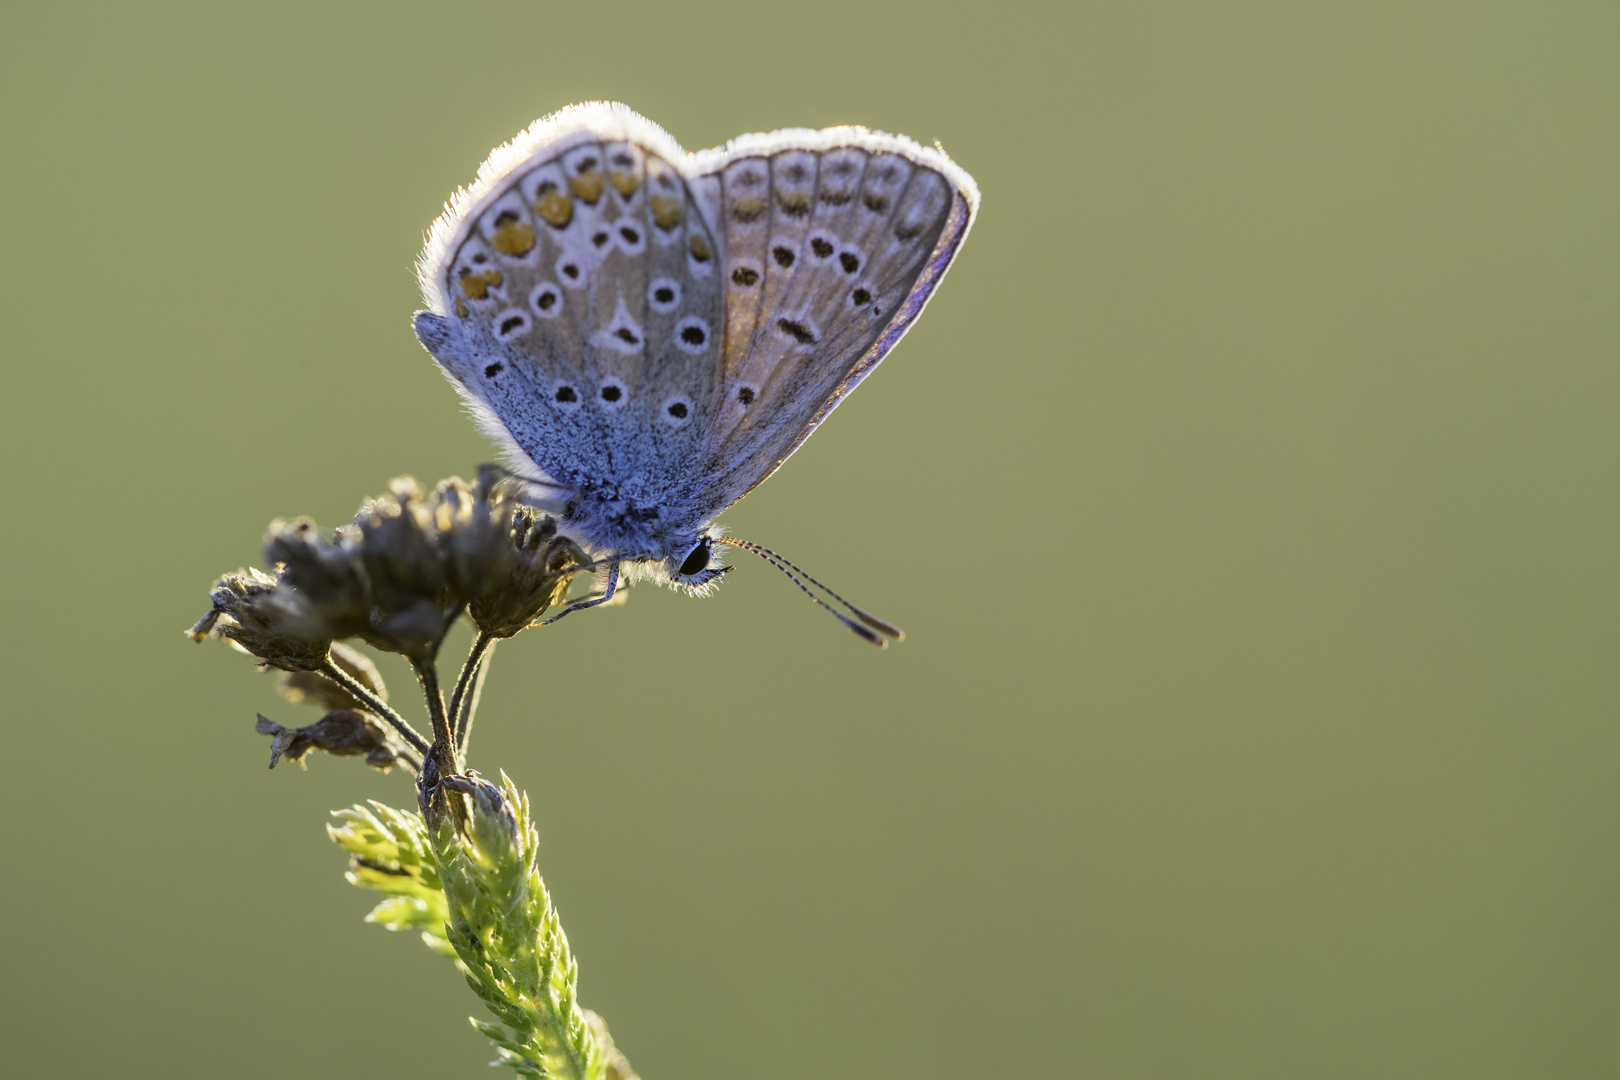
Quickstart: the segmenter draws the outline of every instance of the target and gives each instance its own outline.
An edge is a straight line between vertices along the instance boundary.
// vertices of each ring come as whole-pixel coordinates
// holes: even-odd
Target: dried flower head
[[[401,653],[418,665],[431,662],[466,601],[453,589],[441,549],[443,542],[432,508],[421,503],[421,487],[409,476],[390,482],[391,496],[367,504],[354,521],[360,533],[359,553],[370,584],[372,607],[369,627],[362,637],[377,647]]]
[[[555,521],[517,502],[513,489],[486,466],[474,487],[458,479],[442,481],[428,499],[414,479],[404,476],[390,483],[390,495],[367,503],[353,523],[324,538],[308,518],[272,522],[266,541],[265,557],[278,568],[275,577],[249,570],[221,579],[215,590],[215,607],[191,633],[199,641],[224,617],[230,618],[218,631],[269,663],[292,670],[317,670],[325,659],[321,646],[342,638],[359,638],[378,648],[403,654],[417,665],[430,664],[458,615],[468,609],[479,630],[492,637],[510,637],[529,625],[565,593],[572,568],[586,563],[584,552],[557,532]]]
[[[507,499],[499,504],[508,523],[500,552],[469,598],[469,615],[480,632],[498,638],[509,638],[534,623],[546,609],[563,601],[575,569],[589,561],[583,551],[570,540],[558,534],[555,520]]]
[[[429,496],[408,476],[392,481],[389,495],[365,504],[353,523],[324,538],[309,519],[272,522],[266,541],[265,555],[275,566],[275,576],[251,569],[225,576],[215,586],[212,609],[189,631],[196,641],[217,632],[269,665],[295,673],[283,682],[287,695],[338,711],[356,711],[386,723],[420,754],[432,757],[432,777],[457,773],[489,650],[494,641],[517,634],[564,595],[572,573],[587,563],[585,553],[558,533],[555,521],[518,502],[514,485],[502,481],[494,467],[485,467],[474,487],[458,479],[442,481]],[[338,641],[353,637],[407,658],[424,690],[433,736],[431,744],[388,704],[374,665]],[[480,631],[448,703],[440,691],[435,660],[448,631],[465,611]]]
[[[361,555],[359,530],[352,528],[339,529],[330,541],[322,537],[311,519],[301,518],[291,521],[273,520],[266,535],[265,558],[277,567],[278,581],[301,595],[319,618],[325,622],[333,639],[363,636],[370,627],[372,606],[369,579]]]
[[[323,620],[299,592],[285,588],[279,581],[253,568],[222,575],[211,592],[212,609],[188,631],[193,640],[201,641],[212,632],[228,640],[265,663],[289,671],[319,670],[326,662],[333,638]]]

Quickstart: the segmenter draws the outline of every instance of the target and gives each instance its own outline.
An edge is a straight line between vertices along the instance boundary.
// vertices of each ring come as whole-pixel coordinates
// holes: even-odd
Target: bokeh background
[[[547,877],[582,965],[582,1000],[605,1015],[642,1077],[1609,1077],[1620,1074],[1620,769],[1616,467],[1620,380],[1620,8],[1611,3],[894,3],[320,4],[16,4],[0,15],[0,201],[3,349],[5,754],[0,1045],[14,1077],[484,1076],[489,1047],[464,1020],[480,1008],[448,964],[413,940],[360,922],[375,898],[345,885],[325,814],[367,796],[409,804],[408,781],[330,758],[269,773],[253,712],[306,723],[241,656],[183,639],[216,573],[254,562],[267,520],[304,512],[336,525],[395,474],[468,476],[490,454],[408,330],[421,232],[489,149],[541,113],[592,96],[625,99],[694,148],[774,127],[857,122],[942,142],[984,190],[980,221],[926,319],[798,457],[726,518],[911,632],[886,654],[865,647],[751,561],[706,602],[656,590],[502,648],[485,697],[472,763],[510,772],[534,797]]]

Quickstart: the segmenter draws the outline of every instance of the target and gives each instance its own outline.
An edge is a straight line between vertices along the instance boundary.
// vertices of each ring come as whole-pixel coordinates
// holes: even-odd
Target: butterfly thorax
[[[691,545],[695,530],[687,523],[675,521],[666,505],[640,501],[626,496],[612,486],[593,486],[577,492],[569,502],[563,516],[569,532],[577,535],[584,545],[600,553],[617,555],[629,560],[662,560]]]

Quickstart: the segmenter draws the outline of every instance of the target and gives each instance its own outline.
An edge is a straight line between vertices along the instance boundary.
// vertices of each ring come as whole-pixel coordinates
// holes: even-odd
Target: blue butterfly
[[[623,572],[702,593],[725,572],[716,547],[742,547],[773,563],[859,635],[877,644],[902,636],[897,628],[854,607],[770,550],[721,534],[713,519],[776,470],[896,344],[920,313],[959,250],[977,210],[975,182],[940,150],[854,126],[740,136],[725,147],[689,155],[662,129],[621,104],[587,103],[545,117],[489,156],[471,187],[457,192],[431,231],[417,268],[428,309],[415,315],[414,330],[518,475],[606,573],[603,594],[571,604],[562,614],[611,600]],[[806,580],[851,611],[851,619],[819,599]]]

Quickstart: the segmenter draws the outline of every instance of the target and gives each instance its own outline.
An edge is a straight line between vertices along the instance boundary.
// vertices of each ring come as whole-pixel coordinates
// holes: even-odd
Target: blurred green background
[[[548,880],[582,964],[582,1001],[603,1013],[642,1077],[1609,1077],[1620,1074],[1617,392],[1620,388],[1620,8],[1611,3],[651,4],[21,4],[0,16],[4,350],[6,756],[1,1044],[13,1077],[473,1077],[492,1053],[464,1019],[480,1008],[449,965],[410,938],[361,923],[374,898],[345,884],[325,813],[367,796],[409,804],[408,781],[330,758],[269,773],[253,712],[306,723],[241,656],[183,639],[216,573],[254,562],[269,518],[306,512],[336,525],[395,474],[468,476],[490,453],[408,330],[421,232],[488,151],[535,117],[581,98],[622,98],[694,148],[774,127],[857,122],[942,143],[982,184],[984,208],[960,261],[915,332],[790,465],[725,518],[910,631],[900,648],[869,650],[751,561],[706,602],[656,590],[502,648],[485,696],[472,764],[510,772],[534,797]]]

